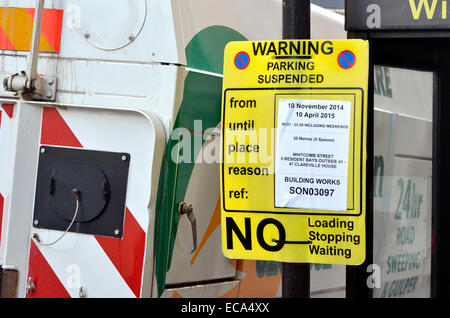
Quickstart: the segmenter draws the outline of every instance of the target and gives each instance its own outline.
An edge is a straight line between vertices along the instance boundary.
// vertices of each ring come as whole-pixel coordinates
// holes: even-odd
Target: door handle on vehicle
[[[194,248],[191,252],[191,254],[195,252],[197,248],[197,227],[196,220],[195,216],[193,212],[193,206],[184,202],[182,202],[179,207],[179,211],[180,215],[187,215],[188,219],[189,220],[191,224],[193,240]]]

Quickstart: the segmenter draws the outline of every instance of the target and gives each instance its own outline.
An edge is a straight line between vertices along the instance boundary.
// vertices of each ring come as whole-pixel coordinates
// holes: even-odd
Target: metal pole
[[[283,0],[283,39],[310,39],[311,35],[310,28],[311,22],[310,24],[311,11],[310,0]]]
[[[366,281],[370,273],[367,272],[367,267],[373,263],[373,196],[373,175],[373,164],[367,164],[366,169],[366,258],[364,263],[358,266],[346,265],[346,298],[355,299],[373,298],[373,289],[369,288]],[[369,50],[369,73],[367,127],[367,163],[373,163],[374,153],[374,77],[374,65],[375,49],[371,42]],[[348,39],[360,39],[369,40],[367,33],[348,32]]]
[[[310,39],[311,35],[310,28],[310,21],[311,11],[310,0],[283,0],[283,39]],[[310,298],[310,264],[306,263],[283,263],[282,266],[283,271],[282,282],[282,298]]]
[[[27,61],[28,65],[25,73],[17,74],[4,78],[3,83],[4,88],[6,91],[18,93],[23,97],[22,93],[33,93],[41,95],[43,94],[43,85],[44,87],[43,79],[38,75],[37,68],[41,31],[41,25],[44,7],[44,0],[37,0],[36,4],[31,45]]]
[[[32,90],[36,93],[42,94],[42,84],[37,71],[37,66],[39,53],[42,19],[44,7],[44,0],[37,0],[36,3],[33,30],[31,46],[29,55],[28,59],[28,63],[26,73],[29,79],[27,86],[27,90]]]

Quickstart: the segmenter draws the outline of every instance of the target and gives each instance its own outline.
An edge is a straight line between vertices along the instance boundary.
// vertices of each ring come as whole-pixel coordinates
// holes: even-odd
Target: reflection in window
[[[432,134],[433,90],[433,73],[377,66],[375,70],[374,91],[375,95],[374,168],[374,263],[381,267],[380,288],[374,288],[374,297],[386,298],[407,297],[430,297],[431,249],[431,220]]]

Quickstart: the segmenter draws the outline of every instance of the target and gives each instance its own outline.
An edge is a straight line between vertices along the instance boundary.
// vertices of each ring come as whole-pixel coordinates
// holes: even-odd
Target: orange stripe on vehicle
[[[171,298],[184,298],[176,291],[174,291]]]
[[[3,29],[4,28],[0,28],[0,48],[6,50],[16,50],[16,49],[8,37],[8,36]]]
[[[45,37],[52,49],[52,52],[60,52],[61,35],[61,31],[63,18],[63,10],[52,10],[48,9],[43,11],[43,18],[41,28],[41,35]],[[35,11],[34,7],[29,9],[26,9],[28,13],[34,21],[34,15]]]
[[[0,8],[0,49],[8,50],[29,51],[31,46],[34,16],[35,9],[19,8],[5,8]],[[45,52],[51,52],[58,53],[60,49],[60,44],[62,25],[63,10],[49,9],[44,9],[41,31],[40,46],[40,51]],[[7,38],[10,42],[6,41]]]
[[[234,287],[220,297],[221,298],[272,298],[276,297],[278,291],[281,283],[281,274],[279,273],[273,276],[264,275],[264,277],[259,277],[256,271],[256,261],[252,260],[241,260],[238,262],[242,262],[242,272],[245,273],[245,277]]]

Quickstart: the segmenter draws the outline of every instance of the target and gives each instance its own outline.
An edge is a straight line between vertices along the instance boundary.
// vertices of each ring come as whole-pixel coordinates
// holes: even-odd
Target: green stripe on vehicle
[[[223,74],[223,69],[224,49],[227,43],[231,41],[245,41],[246,39],[244,36],[230,28],[222,26],[210,26],[197,34],[190,42],[186,48],[187,66],[195,69],[207,71],[219,74]]]
[[[201,149],[194,149],[195,135],[191,140],[191,159],[189,163],[184,162],[177,164],[170,158],[174,150],[176,154],[180,143],[177,128],[185,128],[194,132],[195,120],[200,120],[203,131],[217,126],[220,122],[221,114],[222,78],[192,71],[186,76],[183,100],[176,119],[171,137],[166,147],[166,152],[159,182],[157,204],[157,213],[156,218],[154,255],[156,262],[155,274],[158,286],[158,295],[161,296],[165,288],[166,274],[170,268],[179,220],[178,208],[180,203],[184,201],[187,189],[195,163],[194,163]],[[225,45],[230,41],[245,40],[245,38],[237,32],[229,28],[221,26],[213,26],[205,29],[197,34],[191,41],[186,49],[187,63],[190,68],[222,74],[223,58]],[[202,137],[201,144],[205,142]]]

